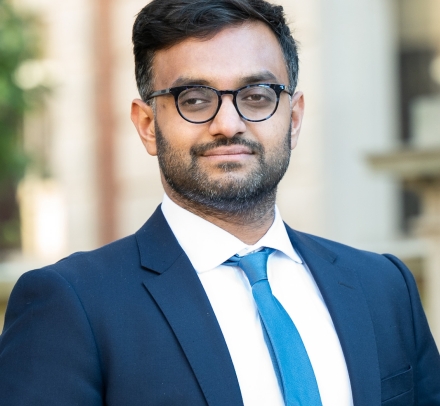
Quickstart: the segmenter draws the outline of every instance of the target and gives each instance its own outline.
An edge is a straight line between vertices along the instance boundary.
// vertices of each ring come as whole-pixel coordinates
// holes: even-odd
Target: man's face
[[[232,102],[232,95],[223,95],[221,108],[214,119],[205,124],[193,124],[183,119],[177,112],[173,96],[169,95],[157,97],[154,114],[150,107],[139,101],[134,102],[134,121],[149,153],[158,156],[164,187],[168,194],[221,212],[238,212],[245,211],[269,193],[274,194],[277,185],[287,169],[291,150],[296,144],[302,117],[303,101],[300,93],[292,99],[283,91],[276,113],[270,119],[260,122],[247,122],[239,116]],[[154,90],[192,84],[207,85],[220,90],[233,90],[249,84],[260,83],[275,83],[288,85],[288,76],[282,52],[277,40],[271,30],[262,23],[252,23],[226,28],[209,40],[188,39],[168,49],[157,52],[153,62]]]

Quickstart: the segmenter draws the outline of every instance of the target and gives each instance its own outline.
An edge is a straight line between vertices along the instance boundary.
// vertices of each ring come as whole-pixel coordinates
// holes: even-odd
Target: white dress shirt
[[[223,334],[234,366],[245,406],[283,406],[284,404],[272,363],[264,338],[257,309],[247,277],[240,268],[221,264],[235,254],[244,255],[263,247],[269,247],[277,250],[268,259],[268,278],[273,293],[281,303],[294,322],[304,343],[315,373],[323,406],[353,406],[349,377],[344,356],[330,315],[312,275],[293,248],[277,208],[275,208],[275,220],[269,230],[256,244],[249,246],[226,231],[177,205],[165,194],[162,206],[162,211],[172,231],[194,267],[206,292]]]

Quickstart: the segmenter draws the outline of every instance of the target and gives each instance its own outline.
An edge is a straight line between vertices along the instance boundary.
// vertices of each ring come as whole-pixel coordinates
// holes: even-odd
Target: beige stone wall
[[[320,1],[280,1],[288,14],[295,37],[299,40],[301,65],[299,89],[305,92],[306,114],[298,148],[293,152],[291,166],[279,189],[278,203],[287,222],[299,229],[360,246],[366,246],[378,241],[384,245],[392,236],[395,215],[391,212],[393,185],[370,174],[363,158],[367,151],[386,147],[393,138],[393,98],[392,63],[388,56],[392,41],[388,26],[389,10],[377,5],[384,2],[376,0],[374,9],[365,0],[356,14],[350,14],[350,8],[326,6]],[[69,0],[61,6],[49,0],[39,0],[31,3],[43,13],[47,28],[47,58],[56,68],[55,87],[49,103],[52,143],[52,173],[62,199],[66,202],[65,253],[98,247],[97,224],[98,212],[96,154],[100,147],[96,140],[97,124],[93,104],[96,96],[93,84],[95,50],[93,46],[93,7],[82,0]],[[163,192],[159,180],[156,160],[145,152],[129,119],[130,101],[137,96],[134,79],[131,49],[131,28],[136,14],[145,2],[113,0],[112,30],[114,82],[112,84],[115,128],[116,220],[118,238],[133,232],[145,221],[161,200]],[[375,44],[362,52],[364,60],[375,60],[374,65],[360,63],[356,54],[352,59],[350,54],[365,43],[371,17],[376,14],[384,15],[373,27],[381,32],[373,38]],[[373,94],[369,91],[371,82],[381,83]],[[348,35],[339,32],[341,25],[350,30]],[[374,127],[368,122],[370,116],[375,117]],[[337,50],[347,48],[345,53]],[[345,45],[346,37],[351,41]],[[362,114],[369,109],[369,115]]]
[[[298,88],[305,92],[306,112],[299,145],[292,155],[291,166],[279,189],[278,204],[286,221],[296,228],[363,248],[416,258],[423,256],[423,247],[419,240],[403,240],[397,231],[397,207],[395,185],[390,177],[372,172],[365,158],[371,153],[387,150],[395,145],[398,126],[397,118],[396,15],[393,0],[277,0],[285,7],[295,36],[300,42],[300,80]],[[23,271],[55,260],[74,251],[92,249],[100,245],[98,233],[97,152],[101,146],[97,142],[97,123],[94,104],[96,99],[94,83],[96,50],[94,40],[94,3],[83,0],[14,0],[23,7],[29,7],[40,13],[45,27],[46,51],[45,57],[53,87],[47,106],[48,129],[51,147],[50,160],[52,190],[57,191],[53,201],[64,202],[63,215],[54,230],[64,241],[61,248],[35,241],[22,258],[10,259],[21,269],[8,279],[7,284]],[[115,134],[116,214],[117,237],[122,237],[137,230],[161,201],[163,194],[156,160],[146,153],[129,118],[131,100],[138,96],[135,86],[131,48],[131,28],[136,14],[146,2],[141,0],[113,0],[111,40],[113,56],[113,98]],[[42,182],[30,183],[41,192],[25,195],[25,206],[37,207],[46,190]],[[35,230],[36,237],[45,233],[37,231],[38,215],[27,215],[28,229]],[[28,125],[28,136],[32,136],[33,125]],[[430,8],[439,2],[430,0]],[[440,317],[436,312],[431,317]]]

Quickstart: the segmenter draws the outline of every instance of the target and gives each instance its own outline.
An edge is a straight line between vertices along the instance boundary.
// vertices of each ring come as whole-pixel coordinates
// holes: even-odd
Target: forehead
[[[244,85],[243,78],[256,77],[274,77],[269,82],[288,84],[288,77],[286,65],[281,48],[275,35],[268,26],[258,21],[225,28],[211,38],[205,39],[189,38],[167,49],[161,50],[156,53],[153,63],[154,83],[155,90],[169,87],[190,82],[202,82],[221,89],[232,88]]]

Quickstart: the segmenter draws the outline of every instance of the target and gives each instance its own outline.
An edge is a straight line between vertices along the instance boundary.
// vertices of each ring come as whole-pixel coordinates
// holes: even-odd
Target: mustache
[[[194,146],[190,148],[190,153],[192,157],[200,156],[210,150],[218,147],[236,145],[240,145],[248,147],[252,153],[263,155],[264,153],[264,147],[260,143],[253,141],[248,140],[243,138],[235,136],[231,138],[220,138],[211,142]]]

